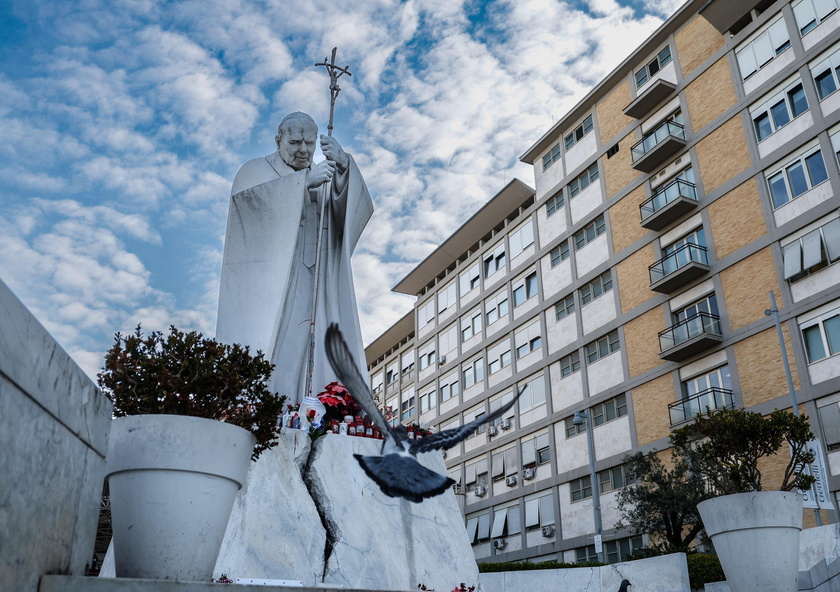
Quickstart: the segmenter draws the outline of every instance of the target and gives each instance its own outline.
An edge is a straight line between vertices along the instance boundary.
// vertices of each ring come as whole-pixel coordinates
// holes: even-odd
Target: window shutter
[[[814,5],[816,9],[817,17],[822,20],[830,13],[837,8],[836,0],[814,0]]]
[[[508,509],[502,509],[495,512],[491,536],[491,538],[497,538],[505,536],[505,528]]]
[[[793,10],[797,24],[800,30],[816,18],[815,15],[814,10],[809,0],[803,0],[793,7]],[[833,0],[829,1],[833,4]]]
[[[751,46],[747,46],[737,53],[736,55],[742,77],[744,79],[757,70],[755,59]]]
[[[501,478],[505,476],[504,461],[504,452],[500,452],[492,455],[492,475],[493,479]]]
[[[536,440],[532,439],[522,443],[522,454],[523,466],[531,465],[536,463],[536,456],[535,441]]]
[[[831,221],[822,227],[827,254],[830,261],[835,261],[840,259],[840,218]]]
[[[512,475],[518,473],[518,467],[516,451],[516,447],[512,447],[504,451],[505,459],[505,471],[506,475]]]
[[[540,525],[544,526],[555,524],[553,500],[553,495],[547,495],[539,498],[540,504]]]
[[[527,500],[525,505],[526,511],[526,528],[536,527],[540,525],[539,510],[539,499]]]
[[[808,269],[818,264],[822,261],[822,244],[820,231],[818,229],[807,234],[802,238],[803,248],[803,268]]]
[[[490,536],[490,517],[489,513],[478,517],[478,539],[481,540],[488,539]]]
[[[834,403],[828,406],[818,408],[819,416],[823,429],[823,433],[825,440],[825,445],[830,446],[834,444],[840,443],[840,403]]]
[[[475,543],[478,522],[478,518],[470,518],[467,522],[467,530],[468,538],[471,544]]]
[[[802,271],[801,243],[798,239],[783,248],[784,270],[784,279],[789,279]]]
[[[466,484],[474,483],[476,480],[476,473],[477,475],[476,467],[476,463],[474,463],[466,466]]]

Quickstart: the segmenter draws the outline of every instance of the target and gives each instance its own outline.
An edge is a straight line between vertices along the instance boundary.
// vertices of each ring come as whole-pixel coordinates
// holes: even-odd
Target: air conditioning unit
[[[542,527],[542,536],[547,538],[552,537],[554,536],[555,532],[555,526],[553,525],[550,525]]]
[[[516,485],[517,481],[517,476],[515,475],[511,475],[506,477],[506,484],[511,487]]]
[[[523,479],[526,480],[531,480],[535,478],[536,474],[536,469],[534,468],[525,468],[523,471]]]
[[[496,436],[498,433],[498,427],[494,425],[492,425],[488,427],[488,432],[489,436]]]
[[[481,485],[480,485],[475,488],[475,495],[478,497],[483,497],[486,495],[487,491],[485,486]]]
[[[438,359],[438,365],[441,366],[445,364],[446,362],[446,355],[442,356]]]
[[[509,419],[504,419],[500,424],[501,429],[503,430],[507,430],[511,428],[511,420]]]
[[[493,541],[493,547],[498,550],[503,550],[507,546],[507,542],[505,540],[501,539],[496,539],[494,540]]]

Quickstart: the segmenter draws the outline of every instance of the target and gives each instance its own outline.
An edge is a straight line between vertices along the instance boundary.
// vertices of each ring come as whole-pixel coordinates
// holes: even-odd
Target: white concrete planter
[[[795,492],[761,491],[723,496],[707,500],[697,505],[707,533],[711,538],[732,592],[797,592],[799,548],[803,504],[801,495]]]
[[[201,418],[172,415],[140,415],[113,419],[107,462],[112,518],[114,551],[117,577],[194,581],[209,581],[223,539],[235,496],[245,481],[255,440],[250,432],[234,425]]]

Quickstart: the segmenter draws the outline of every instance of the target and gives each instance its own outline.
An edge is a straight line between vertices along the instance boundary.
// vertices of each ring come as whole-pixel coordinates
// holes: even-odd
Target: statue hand
[[[323,135],[320,135],[322,153],[326,159],[335,163],[339,174],[343,173],[349,165],[349,157],[334,137]]]
[[[313,166],[306,174],[306,185],[308,189],[316,188],[331,180],[335,172],[336,164],[330,160],[326,160]]]

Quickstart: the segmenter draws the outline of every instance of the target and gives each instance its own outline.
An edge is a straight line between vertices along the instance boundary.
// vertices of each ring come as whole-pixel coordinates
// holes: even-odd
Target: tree
[[[790,448],[790,459],[786,465],[780,490],[789,491],[794,489],[809,490],[815,478],[803,471],[815,460],[809,450],[807,443],[814,438],[806,416],[798,417],[789,412],[777,410],[765,417],[759,413],[736,409],[723,409],[699,416],[691,425],[674,431],[670,437],[675,454],[685,459],[687,467],[693,472],[704,475],[711,485],[716,495],[723,495],[762,490],[761,475],[758,464],[760,458],[777,455],[786,442]]]
[[[630,528],[636,534],[660,532],[664,540],[656,546],[664,552],[685,551],[703,529],[703,524],[696,507],[698,503],[709,497],[703,479],[700,475],[690,473],[684,460],[676,454],[672,454],[673,468],[668,469],[654,451],[646,455],[641,452],[626,456],[622,461],[636,479],[636,484],[623,488],[617,495],[618,510],[622,513],[616,528]]]

